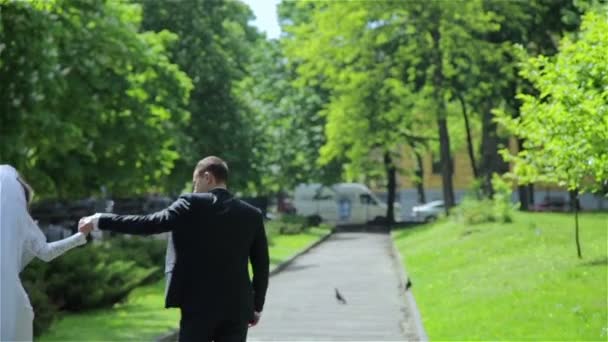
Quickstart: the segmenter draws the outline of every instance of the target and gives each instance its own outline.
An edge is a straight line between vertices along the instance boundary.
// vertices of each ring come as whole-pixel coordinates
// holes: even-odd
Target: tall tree
[[[79,196],[91,194],[103,187],[115,194],[138,193],[159,190],[158,183],[166,178],[180,153],[179,136],[189,117],[185,107],[192,84],[189,78],[167,59],[166,49],[177,37],[169,32],[140,32],[141,11],[139,6],[123,2],[59,0],[51,2],[0,1],[0,160],[14,165],[46,196]]]
[[[608,138],[608,92],[605,86],[608,82],[608,67],[605,62],[608,51],[608,7],[604,5],[584,15],[580,33],[573,38],[567,37],[561,40],[559,53],[553,58],[542,56],[527,59],[525,52],[521,50],[523,62],[521,75],[532,83],[538,94],[519,94],[519,98],[523,103],[520,116],[515,118],[504,114],[497,119],[507,128],[518,137],[523,139],[525,149],[512,156],[508,151],[503,151],[506,157],[515,163],[513,173],[521,183],[538,182],[552,183],[567,187],[573,194],[573,208],[577,209],[577,197],[579,193],[587,191],[594,192],[602,189],[608,177],[608,153],[604,145]],[[578,220],[576,230],[578,256],[581,257],[580,247],[578,243]]]
[[[420,121],[428,123],[429,115],[436,125],[441,160],[443,192],[447,211],[454,203],[452,179],[452,150],[448,126],[447,102],[453,94],[462,94],[462,85],[456,84],[454,76],[469,71],[459,61],[471,51],[484,43],[482,36],[497,29],[494,14],[484,10],[482,1],[471,1],[464,4],[449,2],[432,2],[428,3],[376,1],[372,2],[344,2],[326,3],[317,7],[304,3],[299,6],[307,9],[304,22],[294,26],[289,33],[294,37],[288,45],[288,56],[298,62],[298,71],[306,82],[319,83],[331,93],[330,100],[325,110],[328,118],[326,129],[328,140],[322,155],[325,161],[341,154],[346,155],[350,162],[346,170],[361,172],[371,158],[394,154],[397,146],[405,144],[415,130],[419,133]],[[426,118],[418,117],[421,102],[426,110]],[[395,184],[390,179],[391,167],[386,167],[387,184]],[[477,60],[469,56],[469,66]],[[334,22],[337,17],[343,19],[338,23]],[[394,160],[390,155],[384,161]]]
[[[407,53],[401,59],[408,76],[408,80],[414,87],[415,93],[419,96],[432,99],[432,105],[429,109],[436,123],[440,157],[443,195],[446,205],[446,214],[455,203],[452,180],[453,171],[452,144],[448,122],[448,102],[455,98],[460,100],[463,111],[467,143],[473,172],[475,173],[477,169],[473,153],[471,127],[465,101],[469,87],[482,72],[477,65],[482,56],[480,51],[489,51],[489,46],[481,37],[498,29],[495,14],[483,8],[483,1],[469,1],[465,3],[455,2],[412,2],[394,3],[396,8],[391,13],[402,18],[400,23],[403,28],[400,32],[399,43]]]
[[[398,145],[407,129],[401,121],[408,116],[401,111],[404,100],[397,97],[396,92],[405,90],[386,47],[381,39],[388,27],[369,28],[368,24],[380,13],[378,9],[359,3],[326,3],[308,16],[309,20],[293,27],[287,32],[293,36],[286,44],[288,54],[297,65],[301,82],[311,86],[317,84],[329,93],[329,100],[322,112],[326,118],[325,133],[327,140],[321,151],[321,164],[344,157],[349,161],[345,165],[345,178],[362,180],[361,175],[373,177],[385,173],[388,196],[387,218],[393,220],[393,204],[396,192],[396,160]],[[336,17],[344,18],[338,26],[334,26]]]
[[[273,193],[294,189],[297,184],[310,182],[333,183],[339,180],[341,169],[339,162],[319,167],[315,161],[319,158],[319,151],[326,141],[323,132],[325,120],[319,113],[328,95],[318,87],[296,86],[294,82],[296,77],[293,67],[284,56],[279,42],[261,40],[253,53],[253,60],[248,69],[248,76],[239,85],[239,94],[256,114],[256,135],[259,139],[255,151],[256,168],[260,170],[262,176],[257,193]]]
[[[219,155],[226,159],[231,168],[231,185],[238,189],[245,189],[248,183],[257,181],[258,173],[251,165],[256,165],[254,150],[258,140],[255,135],[254,118],[252,111],[236,93],[237,85],[246,75],[256,41],[262,36],[248,23],[253,16],[250,9],[244,4],[238,1],[216,1],[195,0],[191,1],[142,1],[144,12],[143,27],[148,30],[159,31],[168,30],[177,34],[179,38],[171,48],[171,60],[182,68],[193,81],[194,87],[188,108],[191,114],[191,122],[187,130],[187,139],[184,143],[190,151],[180,158],[178,166],[173,170],[176,182],[172,185],[175,190],[180,190],[183,186],[184,181],[190,179],[190,172],[197,160],[206,155]]]
[[[523,104],[520,117],[512,118],[504,114],[499,117],[499,122],[520,138],[524,138],[525,150],[513,155],[503,152],[515,163],[514,174],[523,182],[532,182],[537,181],[555,183],[582,191],[590,191],[599,189],[603,181],[608,178],[608,156],[602,142],[608,140],[608,107],[607,94],[604,85],[607,81],[608,69],[603,61],[608,50],[608,39],[604,33],[608,26],[606,11],[597,11],[585,14],[581,31],[577,39],[567,37],[562,39],[559,53],[553,58],[542,56],[526,59],[521,73],[538,91],[539,95],[523,94],[518,95]]]
[[[527,81],[518,76],[517,56],[514,55],[513,44],[521,44],[532,55],[544,54],[551,55],[557,52],[557,42],[564,32],[575,30],[579,23],[580,11],[572,0],[539,0],[524,2],[492,1],[484,1],[484,7],[496,14],[500,29],[486,34],[483,39],[493,47],[485,53],[479,64],[484,76],[477,82],[481,85],[486,84],[485,92],[476,91],[483,127],[483,132],[481,144],[482,157],[481,171],[483,175],[486,193],[491,196],[493,192],[491,180],[492,174],[502,171],[500,166],[505,162],[498,156],[499,143],[507,139],[498,137],[498,128],[494,121],[493,108],[502,108],[517,118],[520,104],[516,97],[517,91],[523,87],[529,87]],[[533,200],[531,186],[520,186],[519,191],[522,208],[526,209]],[[519,149],[523,148],[523,141],[518,138]],[[493,99],[487,102],[483,99]]]

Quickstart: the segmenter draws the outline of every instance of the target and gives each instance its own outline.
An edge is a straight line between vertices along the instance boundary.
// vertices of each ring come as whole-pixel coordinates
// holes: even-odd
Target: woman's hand
[[[91,231],[99,229],[97,228],[99,217],[100,219],[101,214],[98,213],[93,215],[81,218],[79,221],[78,228],[80,232],[84,234],[89,234]]]
[[[79,226],[78,228],[79,232],[83,233],[83,234],[87,235],[93,230],[94,226],[91,222],[87,222],[86,218],[82,218],[79,222]]]

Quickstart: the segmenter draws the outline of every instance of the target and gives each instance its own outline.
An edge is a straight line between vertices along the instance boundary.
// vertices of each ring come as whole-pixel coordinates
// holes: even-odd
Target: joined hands
[[[95,225],[96,215],[94,215],[90,216],[84,217],[79,220],[78,228],[79,232],[83,233],[83,234],[87,235],[92,231],[95,229]]]

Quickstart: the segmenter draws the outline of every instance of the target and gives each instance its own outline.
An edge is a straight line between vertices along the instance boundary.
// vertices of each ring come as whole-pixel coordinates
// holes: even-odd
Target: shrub
[[[120,252],[114,254],[108,243],[78,249],[64,256],[57,262],[50,263],[46,273],[46,281],[47,293],[51,299],[60,309],[76,311],[109,306],[125,298],[132,289],[141,284],[154,272],[159,268],[146,268],[138,266],[135,261],[116,257]]]
[[[57,316],[58,309],[57,306],[52,303],[46,291],[47,290],[44,278],[48,264],[36,260],[30,264],[22,274],[21,278],[22,278],[23,285],[27,292],[35,313],[35,318],[33,326],[35,335],[37,336],[42,332],[48,329]]]
[[[494,215],[497,219],[497,221],[501,222],[508,223],[512,222],[512,214],[513,210],[517,208],[518,205],[512,203],[512,185],[504,180],[505,179],[497,174],[493,174],[492,180],[492,184],[494,189],[493,205],[493,209]]]
[[[287,235],[293,235],[301,233],[305,231],[311,227],[309,220],[305,217],[289,214],[285,215],[281,215],[278,219],[270,221],[266,223],[267,231],[270,235],[274,234]]]
[[[454,218],[466,224],[472,225],[487,222],[496,222],[507,223],[512,222],[512,212],[516,207],[511,200],[511,185],[503,180],[503,178],[496,174],[493,174],[492,183],[494,190],[494,196],[490,199],[479,199],[471,197],[466,197],[456,209]]]
[[[454,218],[464,223],[469,225],[495,221],[495,218],[493,214],[493,205],[492,201],[487,199],[479,200],[467,197],[461,203],[455,210]]]
[[[28,265],[21,276],[35,311],[34,331],[37,335],[48,328],[60,310],[79,311],[110,306],[125,299],[134,288],[147,282],[159,279],[163,276],[162,268],[166,242],[150,238],[118,237],[81,247],[71,251],[49,263],[35,261]]]
[[[274,242],[274,237],[278,235],[292,235],[304,233],[309,229],[313,227],[318,227],[329,230],[331,227],[324,224],[316,225],[312,225],[308,218],[291,214],[281,215],[279,218],[265,222],[265,228],[269,246],[273,246]]]
[[[128,236],[120,235],[106,241],[107,248],[112,250],[113,259],[130,260],[134,261],[138,266],[147,268],[158,267],[164,265],[167,241],[149,237],[133,236]],[[152,281],[158,280],[164,276],[164,272],[160,271]]]
[[[311,226],[308,218],[304,217],[305,216],[300,216],[293,214],[285,214],[281,216],[280,217],[280,222],[282,222],[286,224],[295,225],[305,228],[309,228]]]

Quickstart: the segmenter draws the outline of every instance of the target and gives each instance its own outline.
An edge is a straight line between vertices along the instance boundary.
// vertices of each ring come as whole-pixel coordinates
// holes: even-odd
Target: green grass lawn
[[[141,287],[133,291],[125,302],[117,305],[110,309],[95,310],[82,313],[66,314],[52,325],[50,329],[37,340],[44,341],[149,341],[177,327],[179,319],[179,309],[164,309],[164,297],[165,279],[154,284]],[[273,266],[287,259],[312,243],[329,233],[327,229],[313,228],[304,233],[293,235],[279,235],[270,237],[273,243],[270,249],[271,262]]]
[[[37,340],[44,341],[148,341],[176,327],[179,320],[179,309],[164,309],[164,288],[165,284],[164,279],[154,284],[141,287],[134,290],[129,296],[126,302],[116,305],[110,309],[104,309],[72,314],[66,314],[52,325],[50,329]]]
[[[564,214],[516,213],[512,224],[495,224],[491,223],[469,226],[443,220],[432,225],[394,232],[393,236],[400,251],[406,268],[414,283],[413,292],[420,310],[424,325],[431,340],[608,340],[608,247],[608,214],[583,214],[580,219],[583,260],[577,258],[574,237],[573,216]]]
[[[270,253],[271,267],[280,263],[286,260],[295,254],[321,238],[329,233],[329,229],[312,228],[304,233],[293,235],[274,235],[271,239]]]

